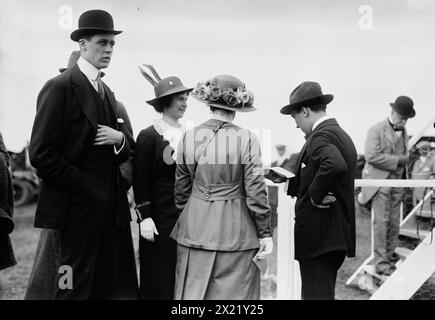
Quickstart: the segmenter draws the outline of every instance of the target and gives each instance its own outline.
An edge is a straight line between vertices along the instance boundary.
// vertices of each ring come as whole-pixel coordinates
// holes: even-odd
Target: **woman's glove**
[[[265,258],[272,253],[273,249],[273,241],[272,237],[264,237],[266,238],[261,238],[259,239],[260,247],[258,255],[257,253],[257,257],[260,261],[261,260]]]
[[[147,218],[140,222],[140,232],[141,236],[145,238],[148,241],[154,242],[154,234],[158,235],[159,234],[152,218]]]

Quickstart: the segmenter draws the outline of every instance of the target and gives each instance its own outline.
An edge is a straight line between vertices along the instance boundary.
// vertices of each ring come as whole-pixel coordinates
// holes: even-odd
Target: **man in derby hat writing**
[[[115,96],[109,87],[101,81],[101,69],[107,68],[112,57],[115,35],[122,32],[114,29],[113,20],[108,12],[101,10],[90,10],[81,15],[78,22],[79,28],[71,33],[71,39],[79,43],[80,57],[75,65],[45,84],[38,96],[36,113],[29,150],[31,163],[37,169],[42,181],[35,218],[35,227],[56,230],[61,241],[56,245],[60,256],[57,262],[57,273],[53,299],[129,299],[137,297],[137,279],[130,227],[130,212],[124,184],[119,166],[129,158],[131,137],[119,127]]]
[[[281,114],[290,114],[298,126],[305,134],[306,141],[299,155],[296,166],[296,175],[289,180],[288,194],[297,198],[295,209],[295,258],[299,261],[302,283],[302,299],[335,299],[335,285],[337,273],[346,256],[351,257],[355,256],[354,180],[357,156],[354,144],[348,134],[340,127],[335,119],[327,115],[326,110],[327,104],[333,100],[333,96],[329,94],[324,95],[319,84],[315,82],[303,82],[290,94],[290,104],[281,109]]]
[[[365,144],[365,158],[366,162],[362,175],[362,179],[406,179],[409,159],[408,144],[409,138],[405,127],[407,119],[415,117],[412,99],[406,96],[399,96],[394,103],[389,104],[392,109],[389,117],[371,127],[368,132]],[[377,273],[389,276],[395,269],[395,263],[399,260],[394,251],[398,241],[400,220],[400,203],[404,195],[403,188],[369,187],[364,187],[358,197],[359,202],[364,204],[371,200],[374,213],[374,236],[375,256],[374,261]]]

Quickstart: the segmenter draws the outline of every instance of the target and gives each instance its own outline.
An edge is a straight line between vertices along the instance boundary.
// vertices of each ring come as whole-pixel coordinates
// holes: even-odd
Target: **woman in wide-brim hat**
[[[173,299],[175,275],[176,251],[176,242],[168,237],[178,216],[175,208],[173,192],[175,177],[175,152],[179,139],[184,131],[183,127],[179,122],[186,110],[188,94],[193,88],[186,88],[178,77],[169,77],[162,79],[151,65],[141,65],[140,69],[144,77],[154,86],[155,98],[146,102],[163,116],[159,119],[155,120],[153,124],[140,132],[137,138],[134,159],[133,188],[140,229],[139,251],[140,259],[140,299],[160,300],[159,299],[169,300]]]
[[[272,250],[272,233],[270,223],[270,211],[267,201],[266,187],[261,168],[260,146],[257,137],[248,130],[232,124],[236,112],[250,112],[256,110],[253,104],[254,96],[239,79],[229,75],[219,75],[208,81],[200,82],[192,93],[193,97],[211,108],[212,118],[194,129],[187,131],[180,142],[177,159],[175,190],[175,203],[180,215],[171,234],[178,244],[175,292],[175,299],[225,299],[254,300],[260,298],[260,269],[253,260],[260,248],[259,258],[263,261]]]

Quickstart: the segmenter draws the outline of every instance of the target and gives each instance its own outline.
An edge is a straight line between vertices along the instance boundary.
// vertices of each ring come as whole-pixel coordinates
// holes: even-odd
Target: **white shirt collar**
[[[393,130],[395,132],[396,136],[400,137],[401,136],[403,131],[399,130],[401,131],[395,131],[392,127],[391,130]],[[391,125],[394,125],[394,122],[391,116],[390,114],[388,119],[391,128]]]
[[[220,114],[213,114],[212,118],[218,120],[226,122],[232,122],[232,120],[231,119]]]
[[[317,120],[314,124],[312,128],[312,130],[313,132],[315,128],[321,123],[325,121],[333,118],[332,116],[326,115],[322,117]]]
[[[96,68],[86,60],[81,57],[78,58],[77,64],[81,72],[85,74],[88,79],[95,82],[100,72],[100,70]]]
[[[178,128],[170,125],[165,121],[161,118],[161,119],[155,119],[153,125],[158,134],[159,134],[164,137],[162,138],[169,142],[169,144],[174,151],[172,155],[172,159],[176,160],[177,150],[179,142],[183,134],[186,130],[186,129],[181,123]]]

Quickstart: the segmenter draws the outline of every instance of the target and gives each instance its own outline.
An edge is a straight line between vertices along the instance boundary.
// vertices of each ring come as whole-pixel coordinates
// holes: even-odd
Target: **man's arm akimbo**
[[[309,195],[314,202],[318,204],[321,204],[324,198],[328,193],[333,191],[333,187],[340,175],[348,170],[348,167],[345,161],[337,147],[331,143],[330,139],[325,134],[318,134],[312,138],[311,147],[311,157],[314,165],[319,168],[315,175],[313,180],[308,190]]]

